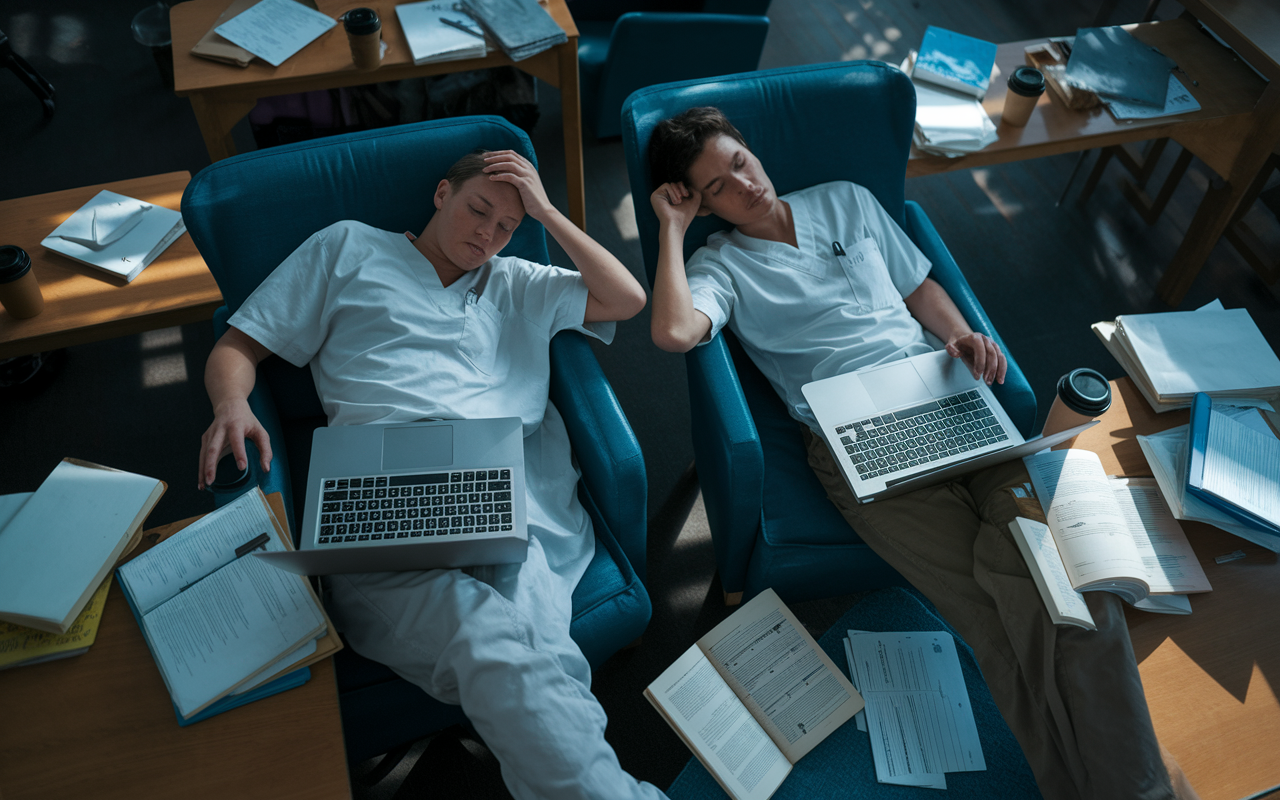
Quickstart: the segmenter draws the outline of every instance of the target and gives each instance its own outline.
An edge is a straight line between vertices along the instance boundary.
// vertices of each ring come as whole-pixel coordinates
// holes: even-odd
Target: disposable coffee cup
[[[1057,386],[1057,394],[1047,416],[1042,435],[1047,436],[1094,420],[1109,409],[1112,399],[1110,384],[1099,372],[1086,368],[1078,368],[1061,377]],[[1054,448],[1056,449],[1068,447],[1074,442],[1074,438]]]
[[[1026,125],[1040,97],[1045,92],[1045,80],[1043,75],[1038,69],[1023,66],[1015,69],[1008,79],[1003,113],[1001,119],[1002,123],[1021,128]]]
[[[43,309],[45,303],[35,275],[31,270],[31,262],[28,254],[20,247],[9,245],[0,247],[0,303],[9,315],[17,319],[23,319],[37,316]]]
[[[381,22],[375,10],[362,7],[349,10],[344,17],[344,24],[352,54],[353,62],[358,70],[373,70],[381,64]]]

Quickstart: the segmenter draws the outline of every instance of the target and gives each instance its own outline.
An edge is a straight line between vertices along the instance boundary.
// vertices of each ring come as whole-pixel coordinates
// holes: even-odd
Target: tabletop
[[[175,91],[179,96],[208,91],[225,90],[269,84],[282,86],[278,93],[287,93],[289,82],[305,82],[324,76],[330,85],[350,85],[395,80],[429,72],[441,74],[513,64],[500,50],[492,50],[484,58],[442,62],[415,66],[406,40],[393,9],[401,0],[317,0],[318,11],[335,18],[354,7],[372,7],[383,21],[382,35],[387,47],[381,66],[374,70],[358,71],[353,64],[344,29],[339,23],[276,68],[258,58],[243,68],[195,57],[175,58]],[[189,0],[171,7],[171,32],[174,54],[186,54],[210,28],[228,4],[228,0]],[[565,31],[575,48],[578,31],[564,0],[546,0],[545,9]]]
[[[0,243],[21,246],[29,255],[45,301],[45,309],[33,318],[19,320],[0,312],[0,359],[208,319],[223,301],[215,281],[188,234],[183,234],[129,284],[42,247],[39,242],[78,208],[104,189],[179,211],[181,198],[191,175],[185,171],[88,186],[0,202]]]
[[[1118,121],[1102,106],[1084,110],[1071,110],[1049,90],[1042,95],[1026,127],[999,125],[1007,90],[1005,81],[1015,68],[1025,65],[1025,47],[1047,41],[1043,38],[998,45],[996,61],[996,72],[982,105],[997,127],[998,139],[981,150],[958,158],[925,155],[914,149],[907,170],[908,177],[1040,157],[1127,142],[1165,137],[1190,129],[1207,129],[1223,141],[1241,141],[1252,123],[1251,113],[1265,87],[1265,82],[1185,19],[1125,26],[1138,39],[1158,49],[1176,61],[1181,71],[1175,75],[1202,106],[1198,112],[1146,120]],[[1208,153],[1204,156],[1219,174],[1228,173],[1236,152],[1228,147],[1220,154]]]
[[[111,584],[96,641],[84,655],[5,671],[0,679],[0,708],[4,708],[0,734],[0,796],[8,800],[92,797],[96,800],[180,797],[189,800],[254,797],[329,800],[351,797],[332,658],[311,665],[311,679],[304,685],[231,710],[187,727],[180,727],[160,673],[117,583]],[[197,519],[191,519],[149,530],[132,557]],[[279,493],[268,497],[279,519],[286,518]]]
[[[1181,521],[1214,591],[1191,596],[1191,616],[1164,615],[1125,608],[1130,634],[1156,731],[1161,743],[1172,752],[1203,800],[1237,800],[1280,785],[1280,730],[1280,637],[1276,636],[1275,610],[1280,607],[1280,567],[1275,553],[1207,524]],[[1108,474],[1143,476],[1152,474],[1135,437],[1187,424],[1190,415],[1186,409],[1156,414],[1127,377],[1113,382],[1113,405],[1098,425],[1082,434],[1073,446],[1097,452]],[[1215,557],[1240,550],[1246,557],[1219,565]]]

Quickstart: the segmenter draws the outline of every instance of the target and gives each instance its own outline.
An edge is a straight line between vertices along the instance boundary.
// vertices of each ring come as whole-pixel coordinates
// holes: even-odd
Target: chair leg
[[[744,592],[723,592],[723,597],[726,607],[733,607],[739,605],[742,601]]]
[[[1141,187],[1141,183],[1135,184],[1126,180],[1122,185],[1122,191],[1131,204],[1148,225],[1152,225],[1159,219],[1191,162],[1193,156],[1189,150],[1183,148],[1170,172],[1163,183],[1155,199],[1151,200]]]
[[[1271,156],[1257,175],[1242,199],[1235,216],[1224,232],[1224,236],[1267,284],[1274,284],[1280,277],[1280,257],[1266,255],[1267,248],[1264,242],[1243,219],[1265,186],[1273,171],[1280,169],[1280,152]]]
[[[12,50],[5,40],[4,45],[7,51],[4,57],[4,66],[8,67],[23,83],[27,85],[42,103],[46,117],[53,117],[55,110],[55,88],[37,72],[17,53]]]
[[[1096,187],[1109,161],[1121,148],[1117,146],[1109,146],[1101,149],[1097,160],[1077,199],[1077,206],[1084,206]]]

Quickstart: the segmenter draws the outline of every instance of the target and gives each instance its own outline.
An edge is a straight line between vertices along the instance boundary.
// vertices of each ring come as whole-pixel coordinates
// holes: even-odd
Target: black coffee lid
[[[1105,412],[1110,406],[1112,400],[1110,386],[1106,378],[1097,371],[1086,368],[1078,368],[1063,376],[1058,383],[1058,395],[1070,409],[1082,415],[1095,417]]]
[[[0,283],[7,283],[22,277],[30,268],[30,257],[22,248],[12,245],[0,246]]]
[[[1037,96],[1043,93],[1045,88],[1045,80],[1043,74],[1037,69],[1031,67],[1024,66],[1016,68],[1008,80],[1008,87],[1010,91],[1025,96]]]
[[[362,7],[352,9],[346,12],[344,19],[345,30],[349,33],[355,35],[363,35],[377,32],[381,27],[377,12],[370,8]]]

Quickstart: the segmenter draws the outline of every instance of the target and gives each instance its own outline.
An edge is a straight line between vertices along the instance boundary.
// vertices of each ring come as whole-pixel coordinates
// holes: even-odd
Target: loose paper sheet
[[[987,769],[953,637],[945,632],[862,633],[850,630],[848,637],[858,687],[867,704],[867,722],[879,781],[945,789],[944,773]]]
[[[277,67],[284,61],[336,25],[336,21],[326,15],[308,8],[293,0],[263,0],[215,29],[216,33]]]

